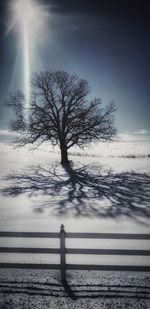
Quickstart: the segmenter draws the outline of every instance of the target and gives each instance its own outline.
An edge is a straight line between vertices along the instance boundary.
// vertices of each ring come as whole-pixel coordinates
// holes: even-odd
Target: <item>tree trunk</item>
[[[62,144],[60,148],[61,150],[61,163],[64,167],[65,166],[69,165],[69,163],[67,149],[66,145]]]

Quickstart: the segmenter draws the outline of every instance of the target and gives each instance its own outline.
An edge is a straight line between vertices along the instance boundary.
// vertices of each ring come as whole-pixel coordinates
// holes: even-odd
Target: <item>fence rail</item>
[[[90,255],[94,254],[95,255],[119,255],[138,256],[150,256],[150,250],[146,250],[120,249],[86,249],[70,248],[66,248],[65,251],[66,254],[75,254],[79,255],[83,254]],[[38,254],[36,253],[43,254],[61,254],[61,249],[53,248],[36,248],[18,247],[0,247],[0,253],[23,253]]]
[[[65,232],[65,237],[68,238],[87,238],[92,239],[90,238],[99,239],[123,239],[130,240],[128,239],[137,240],[150,240],[150,234],[141,234],[127,233],[129,234],[123,233],[87,233],[69,232]],[[36,238],[60,238],[60,233],[50,232],[14,232],[0,231],[0,237],[13,237]]]
[[[15,238],[13,237],[19,238],[17,237],[22,238],[22,237],[25,238],[59,238],[59,233],[49,232],[12,232],[4,231],[0,231],[0,237],[11,237]]]
[[[105,271],[121,271],[146,272],[150,272],[150,266],[144,266],[137,265],[139,266],[132,265],[134,266],[128,265],[108,265],[84,264],[86,265],[80,264],[66,264],[65,269],[66,270],[86,270]],[[61,270],[61,265],[59,264],[49,264],[43,263],[45,264],[39,263],[41,264],[35,263],[36,264],[30,263],[0,263],[0,268],[7,269],[5,268],[12,269],[43,269],[47,270],[52,269]]]

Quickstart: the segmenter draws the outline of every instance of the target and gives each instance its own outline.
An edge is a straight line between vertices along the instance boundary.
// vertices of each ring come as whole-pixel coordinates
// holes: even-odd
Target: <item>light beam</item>
[[[29,50],[29,43],[28,34],[28,30],[25,26],[24,28],[23,35],[23,50],[24,56],[23,54],[24,62],[24,90],[27,103],[28,101],[29,103],[30,97],[30,67]]]
[[[10,18],[8,28],[8,32],[12,31],[16,31],[18,33],[22,43],[21,46],[22,50],[23,62],[23,75],[24,93],[26,101],[26,107],[25,105],[26,113],[25,117],[27,121],[28,115],[28,111],[30,99],[30,84],[31,64],[31,60],[30,51],[37,41],[44,30],[44,25],[45,27],[46,20],[49,15],[48,8],[44,5],[40,5],[37,0],[13,0],[10,4]]]

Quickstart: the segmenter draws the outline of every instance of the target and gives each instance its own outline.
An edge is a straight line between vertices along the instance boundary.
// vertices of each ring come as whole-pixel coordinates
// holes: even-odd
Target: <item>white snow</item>
[[[59,163],[60,159],[59,150],[53,148],[47,144],[31,152],[27,146],[25,149],[15,149],[11,146],[0,142],[0,169],[1,179],[0,184],[1,188],[0,203],[0,231],[29,231],[58,232],[62,223],[65,225],[66,231],[77,232],[150,233],[150,159],[150,140],[135,141],[131,140],[129,141],[119,141],[108,144],[102,143],[91,146],[80,152],[80,156],[74,155],[80,151],[74,148],[69,158],[74,162],[73,170],[82,169],[81,174],[86,172],[87,182],[81,189],[79,182],[75,187],[75,192],[71,191],[71,183],[67,183],[68,176]],[[140,249],[150,249],[150,241],[142,240],[113,240],[71,240],[67,239],[67,247],[87,248]],[[132,256],[128,257],[97,256],[87,256],[85,261],[85,256],[69,256],[66,260],[70,263],[121,264],[150,265],[149,257],[136,257]],[[59,241],[52,239],[48,240],[32,239],[2,238],[0,241],[0,246],[45,247],[59,247]],[[38,258],[30,254],[24,255],[0,254],[0,262],[21,261],[40,263],[59,263],[59,256],[38,255]],[[98,183],[98,192],[95,186],[96,182],[90,187],[88,180],[95,179]],[[98,303],[93,301],[94,307],[88,307],[86,302],[86,308],[99,308]],[[117,196],[115,196],[114,191],[117,186]],[[74,195],[69,201],[69,193]],[[83,304],[80,303],[80,308],[85,308]],[[90,175],[97,178],[87,178]],[[8,175],[12,176],[8,181]],[[128,208],[128,202],[132,204]],[[121,308],[132,308],[130,307],[119,307]],[[145,307],[138,308],[147,308],[145,302]],[[104,303],[102,308],[105,308]]]

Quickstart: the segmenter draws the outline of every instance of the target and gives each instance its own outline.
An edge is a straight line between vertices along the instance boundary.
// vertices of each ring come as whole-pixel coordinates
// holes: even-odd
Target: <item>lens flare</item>
[[[25,108],[26,110],[26,114],[25,116],[27,120],[27,111],[29,107],[30,95],[30,85],[31,63],[31,57],[30,52],[35,45],[39,38],[45,30],[46,23],[49,16],[49,9],[46,5],[42,5],[36,0],[13,0],[10,4],[9,10],[10,12],[10,16],[8,26],[8,33],[12,31],[17,33],[19,38],[21,41],[21,45],[23,61],[23,75],[24,93],[26,100],[26,104]]]

